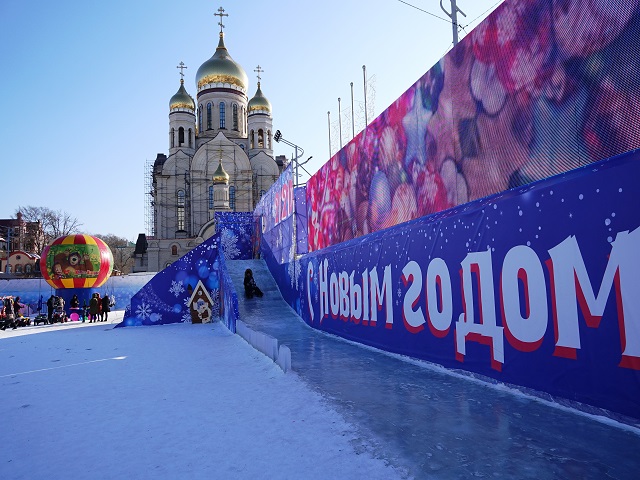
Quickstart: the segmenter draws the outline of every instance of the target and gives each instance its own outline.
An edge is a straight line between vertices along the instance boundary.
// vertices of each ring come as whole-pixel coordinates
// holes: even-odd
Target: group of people
[[[84,323],[88,317],[89,323],[108,321],[108,314],[115,303],[115,297],[106,294],[102,298],[98,292],[93,294],[87,306],[85,301],[81,308],[78,296],[74,294],[69,303],[70,316],[68,315],[65,306],[65,301],[61,296],[51,295],[46,303],[47,315],[40,314],[40,309],[42,305],[42,296],[38,306],[38,314],[33,320],[28,316],[23,315],[22,310],[28,306],[22,303],[19,296],[10,296],[0,297],[0,330],[13,329],[30,325],[62,323],[72,320],[80,320]],[[73,312],[77,314],[77,318],[74,318]]]
[[[6,296],[0,299],[0,330],[6,330],[7,326],[15,330],[19,327],[30,325],[30,321],[29,317],[25,317],[20,311],[26,306],[21,303],[19,295],[14,298],[13,296]]]
[[[101,321],[102,322],[106,322],[108,319],[108,313],[110,309],[113,304],[111,300],[106,293],[102,298],[99,293],[94,293],[90,299],[89,308],[89,323]]]

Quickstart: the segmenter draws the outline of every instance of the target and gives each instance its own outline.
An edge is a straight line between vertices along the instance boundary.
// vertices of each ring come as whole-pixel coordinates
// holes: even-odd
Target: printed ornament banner
[[[502,4],[365,129],[335,155],[307,183],[309,251],[317,250],[480,198],[514,188],[620,154],[640,147],[640,27],[639,0],[564,0],[506,0]]]

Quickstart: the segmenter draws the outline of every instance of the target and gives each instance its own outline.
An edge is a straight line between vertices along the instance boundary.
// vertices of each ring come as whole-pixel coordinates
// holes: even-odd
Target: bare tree
[[[135,249],[135,244],[122,237],[117,236],[113,234],[107,234],[103,235],[98,234],[94,235],[104,241],[109,247],[113,255],[114,263],[114,271],[118,271],[124,274],[130,273],[134,264],[133,253]]]
[[[15,212],[15,217],[20,212],[24,221],[30,223],[38,222],[40,224],[42,235],[36,235],[32,240],[33,249],[35,253],[41,254],[44,247],[60,236],[68,235],[78,231],[79,227],[83,225],[78,219],[63,211],[55,211],[47,207],[24,206],[19,206]]]

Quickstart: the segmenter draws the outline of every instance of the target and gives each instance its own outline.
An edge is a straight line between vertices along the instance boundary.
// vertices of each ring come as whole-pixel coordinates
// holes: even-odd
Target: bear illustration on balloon
[[[63,278],[81,275],[93,275],[97,271],[88,253],[81,254],[78,250],[65,250],[59,252],[54,256],[53,271],[54,277]]]

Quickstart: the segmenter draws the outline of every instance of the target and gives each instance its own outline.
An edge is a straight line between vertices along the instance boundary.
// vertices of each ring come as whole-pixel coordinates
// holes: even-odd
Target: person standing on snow
[[[109,297],[106,293],[105,295],[101,300],[102,307],[101,312],[101,321],[107,322],[108,318],[108,313],[110,310],[110,301]]]

